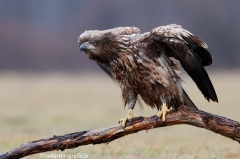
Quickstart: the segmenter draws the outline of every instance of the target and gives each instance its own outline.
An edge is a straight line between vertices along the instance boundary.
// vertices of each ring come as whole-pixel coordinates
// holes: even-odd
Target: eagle
[[[156,117],[157,120],[162,117],[162,121],[164,122],[167,113],[171,111],[177,111],[179,107],[183,105],[196,109],[198,109],[186,93],[187,92],[182,79],[180,77],[180,72],[181,74],[179,63],[196,84],[198,88],[206,99],[209,101],[219,102],[214,88],[204,67],[211,65],[213,60],[211,55],[207,49],[207,44],[187,30],[183,29],[180,25],[172,24],[169,25],[156,27],[149,32],[141,34],[139,29],[135,27],[121,27],[105,30],[88,30],[82,33],[78,38],[78,42],[81,52],[85,52],[91,60],[96,61],[101,68],[113,79],[118,83],[121,89],[124,107],[127,105],[129,109],[128,115],[119,121],[124,128],[127,121],[131,122],[133,118],[133,110],[139,95],[145,103],[152,108],[157,108],[159,112]]]

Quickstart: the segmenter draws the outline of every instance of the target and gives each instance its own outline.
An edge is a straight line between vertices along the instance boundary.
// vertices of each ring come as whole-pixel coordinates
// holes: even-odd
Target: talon
[[[125,127],[121,125],[122,129],[125,131],[126,131]]]
[[[156,116],[156,122],[158,122],[158,118],[160,117]]]
[[[119,120],[119,124],[121,124],[124,128],[127,120],[127,117],[124,118]]]
[[[128,119],[128,120],[132,126],[132,119]]]
[[[165,122],[166,118],[166,114],[172,110],[172,107],[168,109],[165,102],[164,104],[163,102],[163,105],[161,111],[159,111],[159,113],[157,115],[158,118],[161,118],[162,116],[162,121]],[[156,119],[156,121],[157,121],[157,120]]]
[[[128,115],[124,118],[119,120],[119,124],[121,124],[124,128],[125,126],[127,121],[131,122],[132,124],[133,113],[133,109],[129,109],[129,111]]]

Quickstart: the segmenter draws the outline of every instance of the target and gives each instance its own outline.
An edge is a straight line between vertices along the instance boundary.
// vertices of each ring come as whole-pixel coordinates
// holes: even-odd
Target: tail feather
[[[198,109],[189,97],[185,91],[184,89],[183,92],[183,99],[184,105],[192,108],[198,110]]]

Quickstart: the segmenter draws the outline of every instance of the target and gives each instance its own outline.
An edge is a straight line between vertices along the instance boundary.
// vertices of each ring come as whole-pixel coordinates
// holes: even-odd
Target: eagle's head
[[[127,44],[124,43],[126,43],[126,39],[121,39],[120,35],[129,35],[136,34],[136,35],[140,34],[140,30],[138,28],[134,27],[119,27],[115,28],[101,31],[97,30],[89,30],[82,33],[78,38],[78,43],[80,47],[80,50],[85,52],[88,56],[90,59],[98,61],[101,59],[104,60],[109,60],[109,58],[114,57],[114,55],[119,51],[116,49],[125,49]]]
[[[116,38],[115,34],[109,32],[99,36],[95,36],[97,37],[92,38],[88,41],[85,42],[80,45],[80,51],[82,51],[86,53],[90,59],[94,60],[98,60],[99,58],[104,59],[109,57],[109,55],[112,56],[112,51],[116,50],[115,49],[115,46],[114,46],[116,42],[115,38]]]

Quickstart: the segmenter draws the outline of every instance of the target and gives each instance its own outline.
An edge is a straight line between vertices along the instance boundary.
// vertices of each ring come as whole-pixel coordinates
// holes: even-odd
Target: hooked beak
[[[86,42],[80,45],[80,51],[85,51],[87,49],[86,44],[88,42]]]
[[[80,45],[80,51],[92,50],[96,49],[94,45],[90,44],[89,42],[86,42]]]

